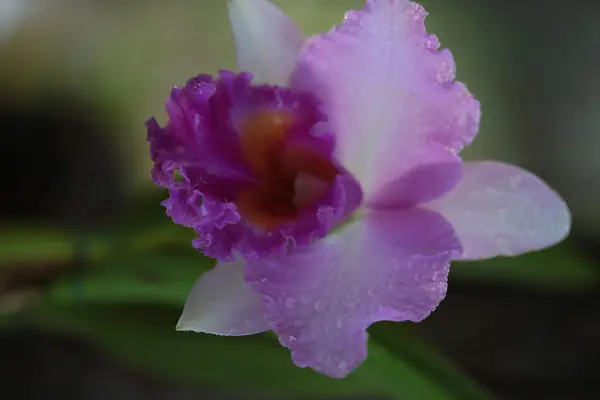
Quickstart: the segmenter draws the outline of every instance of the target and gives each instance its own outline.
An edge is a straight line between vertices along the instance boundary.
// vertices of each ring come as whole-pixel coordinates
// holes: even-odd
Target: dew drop
[[[354,11],[348,11],[344,16],[344,20],[349,22],[358,20],[358,16],[356,12]]]
[[[497,245],[499,249],[502,253],[509,253],[510,251],[510,244],[509,237],[505,234],[497,234],[495,240]]]
[[[485,188],[485,192],[488,196],[493,197],[495,197],[501,194],[501,193],[497,188],[492,186],[489,186]]]
[[[517,190],[518,189],[523,185],[524,181],[524,177],[521,175],[517,175],[512,177],[509,179],[509,188],[513,190]]]
[[[345,361],[341,361],[338,365],[338,369],[343,370],[341,371],[345,371],[348,367],[348,363]]]
[[[293,297],[289,297],[285,299],[285,307],[288,309],[293,309],[295,306],[297,302],[296,299],[292,298]]]
[[[440,44],[440,42],[436,35],[430,35],[426,41],[426,47],[428,50],[435,51],[439,48]]]
[[[437,82],[442,84],[452,80],[454,73],[452,66],[447,62],[441,62],[439,66],[437,71],[436,78]]]
[[[336,323],[336,327],[339,329],[343,327],[344,323],[343,319],[341,318],[343,317],[337,317]]]
[[[317,312],[322,312],[324,311],[326,307],[326,303],[324,301],[320,300],[315,303],[314,308]]]

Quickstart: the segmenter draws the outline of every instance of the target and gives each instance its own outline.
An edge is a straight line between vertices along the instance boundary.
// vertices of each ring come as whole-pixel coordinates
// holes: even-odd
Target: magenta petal
[[[184,331],[190,331],[229,336],[237,336],[250,335],[271,329],[262,312],[259,296],[244,282],[243,261],[236,261],[228,263],[218,263],[214,269],[203,274],[195,284],[188,298],[183,312],[177,325],[177,330]]]
[[[251,191],[257,192],[266,183],[264,173],[260,174],[251,166],[240,140],[243,135],[243,120],[255,118],[258,112],[286,113],[293,122],[286,137],[290,148],[298,145],[334,163],[335,136],[328,129],[326,118],[319,109],[319,103],[311,94],[274,86],[251,86],[251,75],[247,73],[236,74],[222,70],[217,78],[202,74],[188,81],[184,87],[174,88],[167,103],[169,120],[164,128],[160,127],[154,118],[148,121],[148,138],[154,166],[153,173],[156,183],[170,188],[170,198],[163,203],[174,222],[194,228],[199,237],[192,244],[207,256],[224,261],[232,261],[234,257],[253,258],[267,257],[279,252],[284,252],[290,244],[305,245],[316,239],[324,237],[331,229],[359,206],[362,196],[360,185],[348,174],[339,174],[322,196],[299,211],[297,216],[274,227],[265,227],[250,218],[252,206],[243,211],[244,201],[249,202],[242,195]],[[278,159],[267,160],[279,164]],[[340,165],[339,170],[345,172]]]
[[[280,337],[280,342],[292,350],[293,361],[300,367],[310,367],[321,373],[340,378],[346,376],[365,359],[367,352],[367,327],[374,322],[383,320],[400,321],[420,321],[429,315],[445,296],[451,254],[460,252],[460,245],[451,226],[436,213],[414,208],[401,211],[374,211],[345,227],[342,231],[308,247],[297,250],[286,256],[278,256],[246,264],[246,280],[262,297],[263,308],[273,329]]]
[[[184,226],[191,227],[202,218],[201,208],[200,205],[203,199],[202,193],[196,189],[190,189],[187,182],[174,182],[169,189],[170,197],[161,203],[166,209],[166,214],[171,217],[174,222]]]
[[[454,157],[446,163],[426,164],[420,165],[406,172],[396,180],[387,184],[372,196],[367,206],[371,208],[405,208],[435,200],[449,191],[454,188],[461,178],[462,168],[462,161],[458,158]]]
[[[431,164],[446,162],[472,141],[478,130],[480,113],[479,104],[462,83],[454,81],[454,59],[448,50],[438,51],[439,43],[437,37],[427,34],[424,23],[426,13],[420,5],[404,0],[370,0],[363,11],[347,13],[342,27],[310,39],[300,53],[299,64],[292,81],[292,86],[316,92],[323,102],[337,137],[340,162],[357,178],[363,188],[366,201],[372,201],[374,195],[406,173],[424,162]]]
[[[543,181],[531,173],[518,167],[497,162],[486,161],[464,163],[462,180],[453,190],[443,197],[427,205],[427,208],[437,211],[452,224],[463,246],[462,259],[481,259],[504,255],[515,255],[553,245],[562,240],[569,232],[571,224],[570,212],[563,199]]]

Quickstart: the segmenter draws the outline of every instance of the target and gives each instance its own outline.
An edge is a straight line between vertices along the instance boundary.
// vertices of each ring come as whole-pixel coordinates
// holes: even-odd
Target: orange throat
[[[246,163],[257,179],[257,183],[245,187],[238,193],[236,204],[240,213],[253,224],[268,231],[275,230],[282,225],[295,222],[304,211],[316,206],[329,190],[340,171],[331,160],[307,144],[295,143],[289,140],[290,131],[294,128],[295,121],[292,113],[282,110],[276,111],[262,111],[251,115],[242,121],[240,139],[242,152]]]

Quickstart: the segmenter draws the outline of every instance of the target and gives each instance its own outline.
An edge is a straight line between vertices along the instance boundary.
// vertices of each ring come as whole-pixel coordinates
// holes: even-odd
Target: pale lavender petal
[[[177,330],[198,332],[228,336],[238,336],[249,335],[262,332],[271,329],[262,310],[259,297],[244,281],[243,262],[239,260],[233,262],[217,264],[214,269],[203,274],[195,284],[186,302],[185,307],[177,325]]]
[[[333,377],[345,377],[365,359],[367,351],[367,327],[374,322],[383,320],[400,321],[420,321],[429,315],[445,296],[451,254],[460,252],[460,245],[450,225],[436,213],[415,208],[401,211],[374,211],[362,217],[340,231],[309,247],[298,249],[286,256],[279,256],[248,263],[246,267],[246,280],[262,297],[263,307],[274,331],[279,335],[281,343],[292,350],[293,361],[300,367],[309,367]]]
[[[427,208],[437,211],[452,224],[463,246],[462,259],[481,259],[504,255],[510,256],[551,246],[559,242],[569,234],[571,223],[570,212],[564,200],[540,178],[516,166],[490,161],[464,163],[462,180],[454,189],[443,197],[427,205]]]
[[[422,164],[406,172],[397,179],[387,184],[378,191],[365,206],[370,208],[407,208],[424,202],[428,202],[438,198],[453,188],[461,180],[462,166],[462,160],[454,157],[447,162],[440,161],[434,164]]]
[[[387,197],[386,188],[393,189],[390,184],[422,163],[433,164],[446,163],[474,138],[478,130],[480,113],[479,104],[462,83],[454,81],[454,59],[448,50],[438,51],[439,43],[436,37],[427,34],[424,23],[426,13],[420,5],[404,0],[370,0],[363,11],[348,13],[341,27],[323,35],[310,39],[301,51],[298,68],[293,77],[292,86],[312,91],[320,96],[337,136],[340,161],[361,182],[367,201],[377,202]]]
[[[295,66],[298,52],[304,42],[304,38],[296,25],[277,7],[267,0],[228,0],[229,16],[237,50],[237,58],[239,70],[252,72],[255,83],[266,83],[277,85],[287,86],[289,77]]]

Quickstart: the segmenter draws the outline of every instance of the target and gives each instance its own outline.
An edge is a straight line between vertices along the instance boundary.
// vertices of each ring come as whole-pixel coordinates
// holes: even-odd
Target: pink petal
[[[540,178],[518,167],[491,161],[465,163],[461,181],[453,190],[443,197],[427,205],[427,208],[437,211],[452,224],[463,246],[462,259],[481,259],[504,255],[512,256],[553,245],[565,238],[570,231],[571,219],[569,210],[563,199]]]
[[[374,194],[366,206],[373,208],[406,208],[437,199],[450,190],[460,181],[462,172],[462,160],[456,157],[452,157],[449,161],[444,163],[440,160],[434,164],[422,164],[406,172],[396,180],[387,184]]]
[[[367,326],[379,320],[403,321],[420,321],[435,309],[446,293],[448,271],[451,254],[460,251],[460,245],[450,225],[436,213],[414,208],[401,211],[374,211],[320,242],[285,256],[279,256],[259,261],[247,262],[246,279],[262,296],[263,308],[273,329],[280,337],[280,342],[292,350],[293,361],[300,367],[309,367],[333,377],[345,377],[365,359],[367,351]]]
[[[229,16],[237,50],[237,60],[240,71],[251,72],[254,76],[253,82],[287,86],[289,76],[295,67],[298,52],[305,40],[298,28],[281,10],[270,2],[265,0],[228,0]]]
[[[177,325],[177,330],[200,332],[228,336],[241,336],[259,333],[271,329],[262,310],[259,297],[244,281],[243,260],[234,262],[218,263],[214,269],[203,274],[195,284],[186,302],[185,307]]]
[[[428,35],[424,25],[425,11],[420,5],[402,0],[370,0],[363,11],[348,13],[341,28],[309,40],[300,55],[299,66],[293,77],[293,86],[316,92],[322,99],[337,136],[340,160],[360,182],[369,201],[376,201],[385,194],[385,187],[423,162],[430,164],[445,163],[474,138],[478,130],[480,113],[479,104],[461,82],[454,82],[454,61],[449,50],[437,51],[439,42],[435,36]]]

